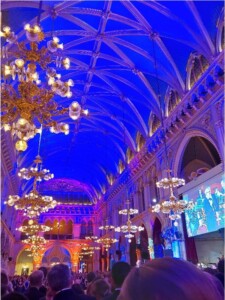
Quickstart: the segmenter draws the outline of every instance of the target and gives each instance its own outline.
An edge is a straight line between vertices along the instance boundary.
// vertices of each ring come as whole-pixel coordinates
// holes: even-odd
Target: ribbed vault
[[[128,148],[135,153],[137,149],[137,134],[141,135],[145,141],[149,136],[150,115],[154,115],[160,119],[160,109],[165,110],[165,95],[168,88],[175,91],[180,98],[187,92],[185,88],[187,75],[186,70],[188,59],[193,52],[201,54],[209,63],[216,54],[216,23],[224,3],[216,1],[179,1],[109,1],[43,1],[41,11],[39,11],[39,1],[2,1],[2,25],[9,25],[17,34],[20,40],[24,39],[23,25],[27,23],[35,24],[39,14],[42,27],[47,36],[46,40],[53,35],[57,36],[64,43],[65,55],[71,58],[71,67],[69,71],[60,71],[65,79],[72,78],[76,84],[72,89],[73,99],[58,99],[65,107],[73,101],[77,101],[90,112],[90,116],[81,118],[78,123],[65,116],[60,119],[70,124],[70,134],[66,136],[60,134],[56,135],[44,131],[41,146],[41,154],[44,159],[44,164],[55,174],[56,178],[69,178],[85,183],[95,196],[105,188],[110,174],[117,177],[119,161],[126,162],[126,152]],[[29,142],[29,148],[18,160],[22,166],[28,166],[34,158],[37,152],[38,136]]]

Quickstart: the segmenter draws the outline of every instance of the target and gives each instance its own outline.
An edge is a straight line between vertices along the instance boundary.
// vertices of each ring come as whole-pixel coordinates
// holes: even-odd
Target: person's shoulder
[[[65,299],[65,295],[70,296],[68,295],[73,294],[72,291],[73,290],[67,290],[63,291],[60,291],[56,293],[53,299],[56,300]],[[68,299],[70,299],[69,297]]]
[[[79,300],[96,300],[96,298],[92,296],[86,295],[79,295]]]
[[[115,292],[105,297],[103,300],[116,300],[119,294],[119,293],[115,291]]]
[[[79,296],[80,295],[74,294],[75,293],[71,290],[73,289],[66,289],[68,290],[64,290],[55,295],[53,299],[56,300],[81,300]]]
[[[103,298],[103,300],[112,300],[112,295],[113,294],[109,295]]]

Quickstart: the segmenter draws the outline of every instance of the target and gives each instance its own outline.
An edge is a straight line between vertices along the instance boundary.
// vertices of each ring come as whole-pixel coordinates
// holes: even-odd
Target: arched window
[[[170,88],[167,89],[169,90],[167,90],[165,98],[166,102],[166,115],[169,116],[170,114],[178,104],[180,102],[180,98],[177,92],[177,91],[174,90]]]
[[[160,126],[161,124],[160,120],[155,114],[151,114],[150,119],[150,136],[152,136],[157,130]]]
[[[142,223],[142,227],[144,227],[144,231],[141,231],[140,234],[140,244],[141,256],[144,261],[149,259],[150,257],[148,249],[148,236],[147,231],[144,225]]]
[[[60,234],[61,236],[62,230],[63,222],[62,224],[59,220],[55,219],[52,224],[52,230],[50,231],[51,237],[51,239],[59,239]]]
[[[180,167],[180,176],[184,178],[186,182],[190,181],[194,179],[198,176],[200,170],[208,170],[214,167],[219,164],[220,164],[221,160],[219,155],[216,149],[212,143],[206,139],[200,136],[196,136],[191,138],[188,143],[185,149],[182,159]]]
[[[107,180],[110,185],[112,185],[114,180],[113,176],[114,175],[111,174],[107,175]]]
[[[72,238],[73,230],[73,224],[72,220],[69,220],[67,224],[67,238]]]
[[[216,44],[217,52],[221,52],[225,49],[224,32],[224,8],[222,8],[222,10],[218,19],[217,24],[217,31]]]
[[[51,228],[51,230],[46,232],[45,231],[44,238],[47,239],[51,239],[52,229],[53,231],[53,225],[51,221],[50,220],[46,220],[44,225],[45,225]]]
[[[87,236],[93,236],[93,223],[90,219],[88,222],[87,231]]]
[[[143,183],[142,179],[141,179],[138,184],[138,188],[139,194],[138,192],[139,198],[139,212],[141,212],[145,211],[145,203],[144,188]]]
[[[164,246],[162,236],[161,237],[162,231],[162,225],[159,219],[157,217],[154,222],[153,229],[153,236],[154,254],[155,258],[159,258],[163,257],[164,254],[163,253]]]
[[[124,170],[125,168],[125,166],[122,160],[119,160],[119,168],[118,169],[120,175]]]
[[[81,222],[80,233],[80,238],[83,239],[84,239],[87,234],[86,222],[84,220]]]
[[[137,151],[139,152],[141,150],[145,143],[145,139],[140,132],[137,132],[136,140],[137,146]]]
[[[66,223],[64,219],[59,222],[59,226],[58,235],[61,236],[61,237],[66,235],[67,234],[66,230],[67,232]]]
[[[190,90],[191,88],[195,83],[201,76],[207,68],[208,68],[209,64],[206,58],[202,55],[195,52],[193,53],[191,53],[191,54],[188,61],[187,68],[187,89]]]
[[[129,164],[132,159],[133,159],[134,155],[134,154],[130,148],[128,148],[126,153],[127,163]]]

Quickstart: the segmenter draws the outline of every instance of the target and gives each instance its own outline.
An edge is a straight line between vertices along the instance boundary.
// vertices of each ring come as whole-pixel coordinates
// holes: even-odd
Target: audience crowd
[[[152,260],[138,267],[131,268],[129,264],[125,262],[118,262],[113,265],[111,272],[104,273],[99,271],[81,274],[71,272],[68,266],[63,264],[59,264],[54,266],[49,270],[43,266],[38,270],[33,271],[30,276],[17,276],[9,277],[3,269],[1,272],[1,299],[6,300],[117,300],[220,300],[224,299],[224,259],[219,260],[217,271],[208,270],[201,270],[191,263],[183,260],[172,258],[161,258]]]

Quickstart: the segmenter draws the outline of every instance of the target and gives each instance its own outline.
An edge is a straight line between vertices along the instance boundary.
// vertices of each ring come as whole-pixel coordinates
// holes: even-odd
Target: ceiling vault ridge
[[[114,197],[124,182],[130,184],[132,177],[135,181],[142,170],[152,163],[154,156],[162,152],[163,136],[160,120],[163,115],[166,138],[175,140],[185,126],[189,126],[192,120],[211,105],[222,94],[224,70],[223,59],[224,54],[223,41],[224,21],[220,14],[223,7],[222,1],[204,0],[199,2],[194,0],[176,1],[108,0],[96,1],[86,0],[68,1],[62,0],[12,1],[2,0],[3,60],[5,65],[16,66],[16,80],[12,79],[10,86],[21,99],[18,88],[19,70],[15,59],[23,60],[24,83],[28,77],[26,69],[29,63],[35,65],[39,78],[37,87],[50,91],[56,86],[51,86],[50,71],[54,71],[54,79],[58,86],[62,82],[71,86],[71,93],[60,98],[60,93],[51,98],[55,103],[54,107],[50,105],[53,123],[49,123],[51,133],[43,122],[45,111],[40,114],[38,109],[31,123],[37,130],[37,135],[32,138],[27,136],[28,149],[23,152],[12,151],[7,154],[7,147],[15,144],[8,133],[4,133],[2,144],[3,168],[11,169],[10,189],[20,187],[20,192],[28,191],[32,187],[30,183],[25,184],[17,178],[17,171],[23,167],[30,167],[37,153],[39,132],[43,132],[40,154],[43,160],[43,166],[50,169],[55,175],[55,179],[74,180],[88,186],[93,191],[92,196],[94,200]],[[42,33],[36,42],[39,50],[46,49],[46,58],[49,54],[50,63],[44,70],[37,58],[25,59],[33,51],[25,28],[39,25]],[[10,26],[11,33],[16,35],[16,43],[24,45],[29,53],[15,53],[17,45],[12,46],[5,31]],[[2,81],[8,84],[10,75],[5,70],[5,76]],[[56,48],[50,46],[57,38],[61,41]],[[81,112],[77,120],[75,114],[76,106]],[[60,131],[64,126],[68,129],[65,135]],[[20,112],[15,122],[23,118]],[[65,108],[61,115],[56,113]],[[66,57],[68,65],[63,64]],[[58,124],[56,129],[52,124]]]
[[[199,14],[193,1],[186,1],[197,23],[206,42],[205,45],[209,49],[208,56],[209,58],[210,56],[215,54],[215,46],[214,46],[212,41],[203,23]]]

